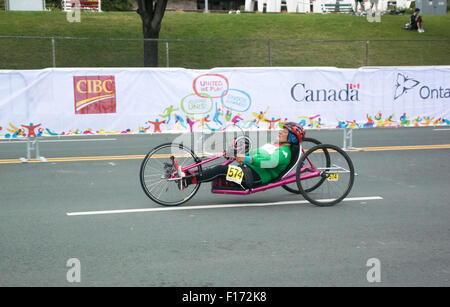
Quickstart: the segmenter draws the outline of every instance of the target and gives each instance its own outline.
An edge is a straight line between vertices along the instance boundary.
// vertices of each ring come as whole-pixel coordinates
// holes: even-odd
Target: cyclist
[[[250,152],[248,156],[239,154],[235,157],[238,162],[243,163],[242,168],[244,175],[242,185],[247,188],[250,188],[260,184],[265,184],[278,177],[286,169],[290,162],[291,156],[290,144],[298,144],[304,138],[304,132],[301,126],[292,122],[288,122],[283,125],[283,129],[279,133],[275,144],[267,144]],[[178,166],[178,175],[183,179],[179,181],[179,188],[184,190],[190,183],[205,182],[209,182],[220,176],[226,177],[228,169],[228,165],[218,165],[205,170],[200,174],[190,173],[192,172],[184,173]]]

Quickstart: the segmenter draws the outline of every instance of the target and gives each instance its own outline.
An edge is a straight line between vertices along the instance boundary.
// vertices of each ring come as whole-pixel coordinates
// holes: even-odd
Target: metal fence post
[[[31,153],[34,149],[36,156],[36,161],[48,162],[46,161],[48,160],[44,157],[40,156],[39,147],[39,137],[27,137],[27,157],[25,158],[20,158],[21,161],[25,163],[30,161],[31,159]]]
[[[353,128],[344,128],[343,147],[342,149],[345,151],[356,150],[361,150],[358,148],[353,147]]]
[[[167,39],[166,42],[166,67],[169,67],[169,44]]]
[[[54,69],[56,66],[56,62],[55,47],[55,41],[54,37],[51,38],[52,48],[52,62]]]
[[[365,49],[365,66],[368,66],[369,64],[369,40],[366,40]]]

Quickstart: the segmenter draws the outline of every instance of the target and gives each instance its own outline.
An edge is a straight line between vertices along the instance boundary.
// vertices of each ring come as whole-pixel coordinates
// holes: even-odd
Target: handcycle
[[[300,144],[291,144],[291,161],[285,170],[275,179],[268,183],[257,186],[247,187],[229,181],[222,177],[218,177],[211,182],[211,193],[218,194],[247,195],[280,187],[291,193],[301,195],[312,204],[319,206],[332,206],[343,200],[350,192],[354,182],[355,172],[353,164],[347,153],[335,145],[324,144],[313,138],[305,137]],[[226,160],[221,164],[229,166],[227,177],[234,181],[241,179],[243,174],[231,166],[236,160],[237,153],[249,153],[252,143],[250,138],[244,135],[233,139],[231,147],[221,153],[210,155],[198,155],[185,145],[177,143],[168,143],[157,146],[148,153],[142,162],[140,170],[140,179],[141,185],[146,195],[158,204],[166,206],[176,206],[184,203],[191,199],[199,189],[202,182],[197,182],[188,186],[184,189],[180,189],[178,183],[183,179],[178,176],[177,169],[180,165],[183,172],[191,171],[201,175],[203,166],[221,158]]]

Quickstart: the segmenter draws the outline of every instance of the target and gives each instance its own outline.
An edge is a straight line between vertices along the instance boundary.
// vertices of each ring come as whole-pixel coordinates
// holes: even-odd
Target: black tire
[[[331,206],[336,204],[343,200],[350,192],[354,182],[355,173],[353,164],[348,154],[337,146],[326,144],[321,144],[313,147],[305,153],[299,162],[297,169],[296,180],[298,188],[306,200],[315,205],[320,206]],[[318,173],[318,176],[308,179],[304,179],[305,175]],[[299,171],[303,168],[307,168],[307,171],[302,173]],[[318,179],[319,185],[313,181]],[[325,157],[321,152],[327,153]],[[314,189],[309,188],[312,185]]]
[[[304,138],[301,144],[302,146],[302,154],[303,154],[309,150],[311,148],[317,145],[323,144],[321,142],[316,139],[312,138]],[[297,194],[301,194],[301,193],[298,189],[296,182],[286,185],[283,185],[282,188],[291,193]]]
[[[155,202],[161,205],[168,206],[176,206],[186,202],[194,196],[200,187],[200,183],[193,184],[189,185],[186,189],[182,190],[178,188],[178,181],[170,178],[169,173],[176,171],[171,160],[171,156],[179,157],[181,166],[200,162],[200,160],[194,152],[188,148],[180,144],[172,143],[168,143],[158,146],[149,152],[141,163],[140,174],[140,179],[141,185],[146,195]],[[202,170],[201,165],[193,169],[196,173],[201,174]],[[157,182],[151,182],[154,178]],[[172,201],[170,198],[174,198]]]

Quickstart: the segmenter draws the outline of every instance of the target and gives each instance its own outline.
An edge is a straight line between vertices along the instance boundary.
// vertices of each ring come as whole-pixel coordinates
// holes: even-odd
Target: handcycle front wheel
[[[310,149],[315,146],[318,145],[322,144],[321,142],[316,139],[312,138],[304,138],[302,142],[301,143],[301,151],[303,151],[299,154],[303,155]],[[283,185],[282,188],[291,193],[297,194],[301,194],[301,193],[298,188],[296,182],[291,183],[286,185]],[[310,190],[312,190],[316,187],[311,185]],[[317,186],[321,184],[319,182]],[[326,154],[325,151],[324,154]]]
[[[191,184],[184,188],[180,186],[180,179],[176,174],[177,170],[174,162],[174,158],[178,165],[182,167],[198,163],[200,160],[194,152],[181,144],[171,143],[167,143],[156,147],[148,153],[142,162],[140,170],[140,179],[141,185],[146,195],[158,204],[166,206],[177,206],[187,201],[193,197],[200,187],[200,183]],[[202,171],[201,164],[190,170],[200,175]]]
[[[297,167],[296,182],[299,190],[306,200],[315,205],[320,206],[331,206],[336,204],[343,200],[350,192],[354,182],[355,173],[353,164],[347,153],[335,145],[326,144],[322,144],[313,147],[306,152],[300,160]],[[320,185],[316,184],[320,181]],[[313,185],[314,189],[310,189]]]

